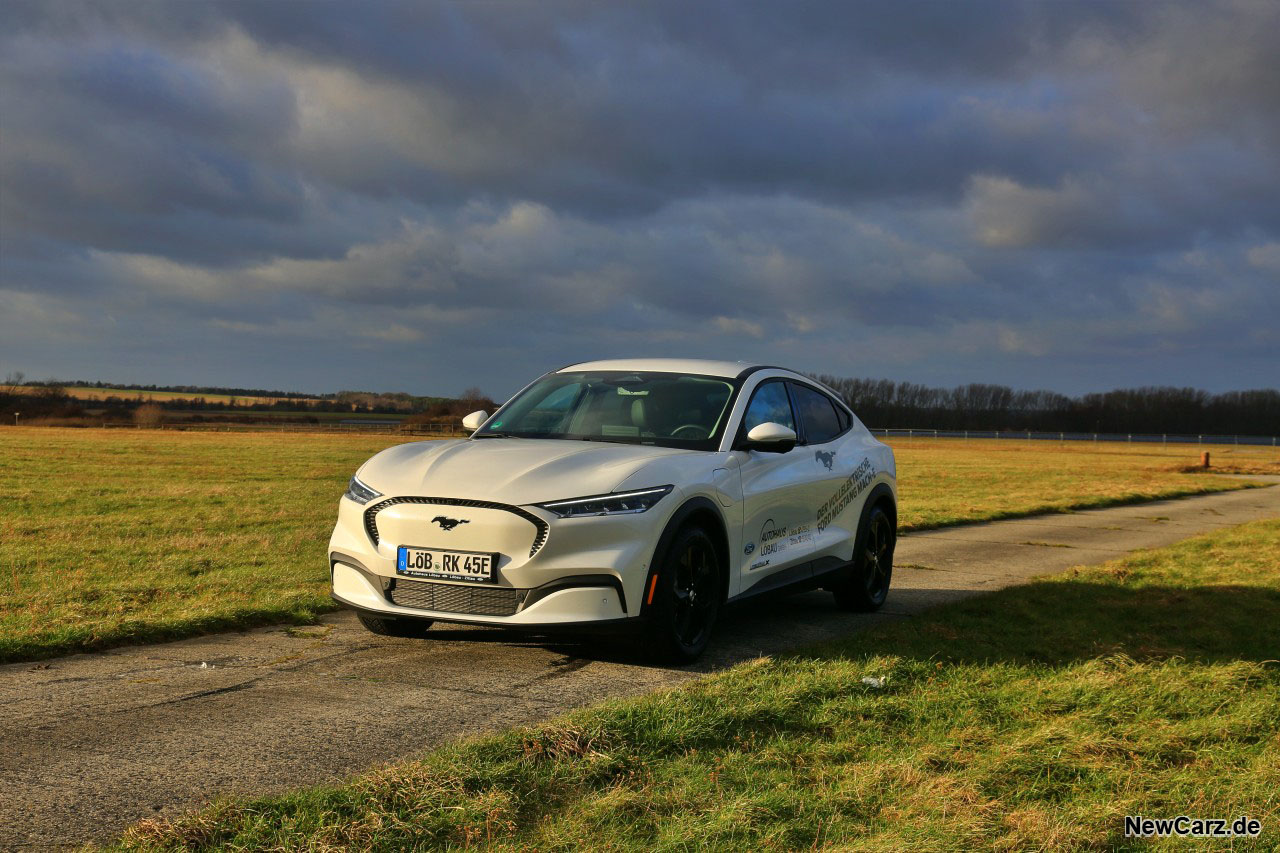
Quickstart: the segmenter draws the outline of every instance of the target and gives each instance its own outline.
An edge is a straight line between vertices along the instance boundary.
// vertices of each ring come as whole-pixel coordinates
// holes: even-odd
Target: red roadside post
[[[1201,453],[1201,467],[1206,468],[1206,469],[1210,467],[1210,451],[1205,451]]]

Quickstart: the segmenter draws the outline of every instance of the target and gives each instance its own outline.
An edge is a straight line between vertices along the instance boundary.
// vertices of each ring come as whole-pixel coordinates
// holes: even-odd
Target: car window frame
[[[742,412],[731,449],[741,449],[742,444],[746,441],[746,425],[747,416],[756,395],[765,385],[776,383],[782,384],[792,415],[793,422],[796,426],[797,438],[800,434],[799,430],[801,425],[789,385],[790,379],[784,376],[770,376],[762,379],[751,391]]]
[[[798,401],[792,386],[802,386],[823,396],[831,403],[836,414],[837,424],[841,426],[840,431],[819,444],[827,444],[837,440],[848,433],[852,428],[854,417],[851,410],[829,392],[811,383],[787,377],[788,393],[791,400],[793,415],[797,425],[797,446],[809,446],[810,442],[808,438],[806,424],[801,414]],[[847,419],[839,417],[842,408],[846,410]]]

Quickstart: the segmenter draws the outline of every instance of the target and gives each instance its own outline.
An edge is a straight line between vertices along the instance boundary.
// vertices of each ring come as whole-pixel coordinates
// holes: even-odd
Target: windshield
[[[715,450],[736,386],[732,380],[708,376],[650,372],[601,371],[586,373],[558,373],[545,376],[503,406],[490,422],[476,434],[476,438],[506,436],[528,438],[593,440]]]

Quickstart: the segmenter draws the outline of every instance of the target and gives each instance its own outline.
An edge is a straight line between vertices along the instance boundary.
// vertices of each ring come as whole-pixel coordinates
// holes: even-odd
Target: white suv
[[[872,436],[834,392],[809,378],[786,369],[732,362],[633,358],[577,364],[545,374],[493,413],[475,412],[463,422],[476,431],[468,439],[402,444],[380,452],[359,468],[343,498],[329,548],[334,599],[356,610],[367,629],[385,635],[421,637],[434,620],[533,630],[637,627],[653,655],[672,661],[691,661],[705,649],[723,605],[778,588],[824,587],[849,609],[875,610],[888,595],[896,530],[896,471],[892,450]]]

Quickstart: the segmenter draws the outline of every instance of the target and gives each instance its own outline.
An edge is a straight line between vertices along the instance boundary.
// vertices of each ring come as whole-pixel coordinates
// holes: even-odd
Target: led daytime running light
[[[562,518],[642,513],[648,510],[672,490],[673,486],[668,485],[659,487],[566,500],[537,504],[542,508],[554,513]]]
[[[349,482],[345,496],[355,502],[362,505],[368,504],[372,500],[382,496],[382,494],[363,483],[357,477],[353,476]]]

